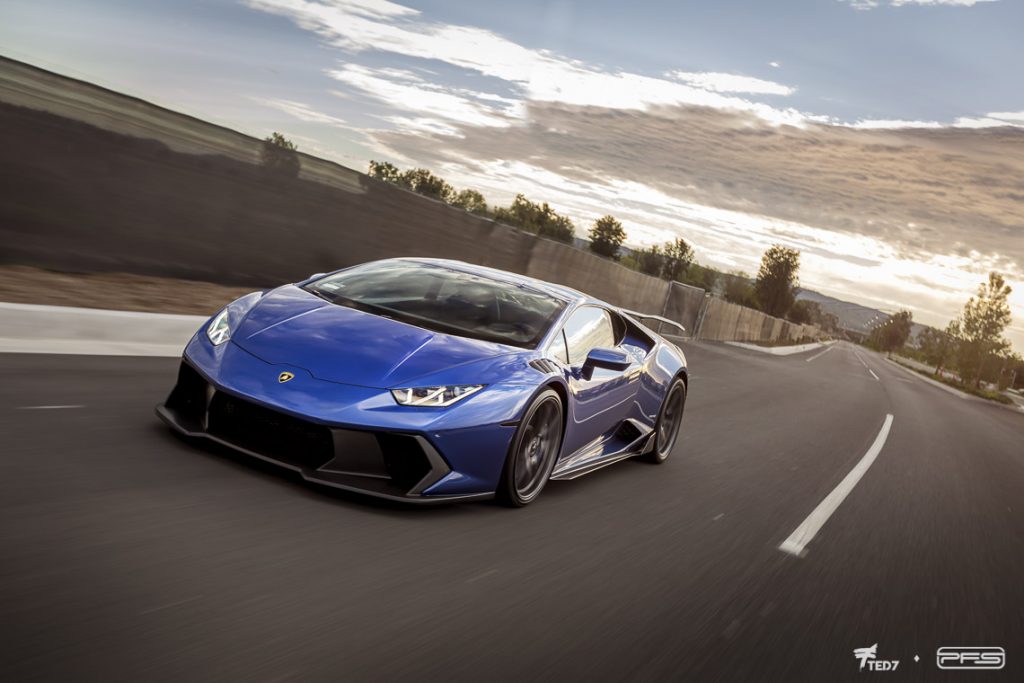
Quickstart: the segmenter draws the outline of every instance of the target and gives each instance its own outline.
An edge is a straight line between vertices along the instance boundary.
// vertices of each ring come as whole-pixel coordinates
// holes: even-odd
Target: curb
[[[885,360],[922,381],[945,391],[961,399],[977,401],[982,403],[999,407],[1020,413],[1024,413],[1024,407],[1016,404],[1010,405],[990,400],[964,392],[938,381],[922,375],[913,369],[901,363],[890,358],[885,358]]]
[[[824,347],[834,343],[835,342],[818,342],[807,344],[789,346],[767,347],[742,342],[730,341],[726,341],[725,344],[749,350],[753,350],[772,355],[785,356],[792,355]]]
[[[132,356],[179,356],[187,343],[207,318],[203,316],[136,312],[27,304],[0,303],[0,352]]]

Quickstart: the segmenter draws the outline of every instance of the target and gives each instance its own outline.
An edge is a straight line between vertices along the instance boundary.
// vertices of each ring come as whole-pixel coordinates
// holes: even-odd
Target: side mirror
[[[595,347],[589,352],[580,372],[584,379],[590,379],[595,368],[601,368],[619,371],[624,370],[630,366],[632,362],[631,358],[626,352],[616,348]]]

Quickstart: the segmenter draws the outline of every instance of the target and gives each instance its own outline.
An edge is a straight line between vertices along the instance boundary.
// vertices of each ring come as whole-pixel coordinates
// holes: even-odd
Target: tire
[[[686,396],[686,386],[682,379],[677,377],[672,382],[661,407],[654,430],[654,436],[652,448],[643,457],[646,461],[658,464],[665,462],[676,445],[684,412]]]
[[[502,503],[514,507],[525,506],[537,498],[547,482],[561,448],[563,425],[563,406],[559,395],[553,389],[547,389],[538,394],[528,406],[513,438],[497,491],[497,497]]]

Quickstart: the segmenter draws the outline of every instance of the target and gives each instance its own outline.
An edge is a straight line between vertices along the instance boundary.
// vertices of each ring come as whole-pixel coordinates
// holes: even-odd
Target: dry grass
[[[118,273],[70,273],[50,271],[31,267],[3,265],[0,269],[0,301],[6,302],[167,313],[210,315],[228,302],[252,290],[252,288],[227,286],[214,283]]]

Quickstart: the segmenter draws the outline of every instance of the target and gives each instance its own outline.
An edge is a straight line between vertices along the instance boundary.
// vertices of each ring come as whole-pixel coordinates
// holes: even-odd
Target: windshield
[[[393,261],[358,266],[307,284],[305,289],[333,303],[350,307],[444,333],[527,348],[535,347],[566,304],[548,295],[487,277],[450,269],[438,265],[405,261]]]

